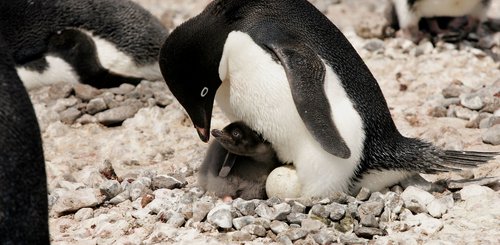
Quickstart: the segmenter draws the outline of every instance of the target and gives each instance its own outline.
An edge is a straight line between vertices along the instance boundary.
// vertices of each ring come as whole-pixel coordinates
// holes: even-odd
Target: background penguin
[[[412,39],[418,41],[422,36],[419,30],[419,22],[421,18],[438,17],[459,17],[466,16],[467,20],[465,26],[461,18],[454,19],[449,25],[452,29],[457,29],[462,26],[463,26],[464,31],[469,32],[474,30],[478,27],[480,22],[486,20],[486,13],[491,2],[491,0],[411,0],[393,0],[399,25],[402,32],[401,35]],[[431,19],[429,22],[429,27],[432,32],[439,33],[444,31],[439,26],[436,19]]]
[[[47,54],[45,58],[39,59],[25,64],[25,67],[36,67],[41,66],[46,59],[50,59],[59,58],[65,61],[69,66],[67,71],[64,66],[58,68],[58,73],[62,77],[53,78],[43,74],[35,74],[25,81],[36,81],[37,84],[41,84],[52,79],[59,79],[63,81],[77,81],[97,87],[117,87],[123,83],[137,84],[143,79],[139,78],[123,76],[109,71],[102,66],[98,58],[96,48],[92,39],[85,33],[76,29],[67,29],[53,34],[49,39]]]
[[[273,169],[279,165],[276,155],[270,144],[266,142],[255,132],[242,122],[234,122],[225,127],[222,131],[213,129],[211,134],[217,139],[210,146],[198,174],[198,182],[203,189],[216,195],[222,198],[229,196],[233,198],[240,197],[247,200],[254,199],[262,199],[266,198],[266,194],[265,185],[267,176]]]
[[[63,57],[47,54],[50,37],[59,31],[70,28],[76,28],[88,34],[96,46],[98,59],[103,67],[111,72],[125,77],[140,78],[151,80],[161,80],[161,75],[158,64],[158,55],[160,48],[168,33],[158,20],[147,11],[135,3],[127,0],[54,0],[50,1],[38,0],[21,0],[19,1],[1,1],[0,6],[0,31],[4,36],[7,45],[12,51],[19,75],[27,88],[43,85],[33,78],[40,76],[48,78],[43,84],[58,82],[69,77],[78,77],[77,74],[67,74],[73,69],[77,72],[79,68],[72,67]],[[26,64],[39,59],[36,64],[26,65]],[[110,87],[106,85],[93,84],[98,87]],[[60,70],[64,74],[59,74]]]
[[[42,143],[36,117],[28,95],[14,68],[14,62],[0,33],[0,244],[49,244],[48,208],[47,189]]]
[[[272,144],[281,162],[294,163],[301,185],[302,196],[327,196],[333,192],[355,190],[364,185],[374,191],[396,183],[415,172],[432,173],[452,170],[465,166],[474,166],[492,159],[495,153],[482,153],[443,151],[417,139],[402,136],[394,124],[386,102],[376,80],[356,51],[340,31],[320,12],[305,0],[215,0],[200,14],[175,29],[166,41],[160,54],[160,64],[164,78],[173,94],[187,111],[202,141],[208,140],[214,98],[222,110],[232,121],[241,120]]]

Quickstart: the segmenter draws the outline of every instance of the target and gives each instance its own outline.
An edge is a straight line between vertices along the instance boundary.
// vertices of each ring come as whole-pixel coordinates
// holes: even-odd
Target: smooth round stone
[[[300,197],[301,189],[299,181],[296,170],[293,166],[282,166],[273,170],[269,175],[266,181],[266,192],[269,198],[274,197],[283,198],[296,198]]]

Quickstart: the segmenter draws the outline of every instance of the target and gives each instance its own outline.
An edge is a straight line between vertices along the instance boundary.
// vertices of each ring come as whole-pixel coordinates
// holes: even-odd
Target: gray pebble
[[[461,86],[456,84],[452,84],[446,88],[442,90],[442,95],[446,98],[450,98],[459,97],[461,93]]]
[[[374,214],[362,214],[364,215],[360,215],[360,224],[366,227],[378,227],[378,221]]]
[[[103,194],[109,199],[110,199],[116,196],[122,192],[123,192],[123,189],[120,183],[116,180],[105,180],[99,187],[99,188],[102,194]]]
[[[159,175],[152,178],[152,186],[153,190],[165,188],[166,189],[170,189],[181,188],[187,185],[187,182],[183,176],[179,175]]]
[[[66,98],[70,96],[73,91],[73,87],[72,84],[68,83],[58,83],[51,86],[48,92],[49,97],[52,99]]]
[[[301,224],[302,220],[308,218],[308,215],[303,213],[290,213],[287,217],[288,222],[291,224]]]
[[[289,229],[289,225],[285,222],[274,220],[270,223],[270,228],[275,234],[279,234]]]
[[[434,200],[430,202],[427,206],[427,210],[430,215],[436,218],[438,218],[442,217],[442,215],[446,213],[448,209],[452,207],[454,205],[454,201],[452,195],[448,195]]]
[[[259,217],[257,217],[254,222],[254,224],[263,226],[266,229],[270,229],[270,227],[271,221],[268,219],[263,218]]]
[[[356,197],[357,200],[363,201],[367,200],[370,196],[371,192],[368,188],[364,187],[362,187]]]
[[[349,235],[340,235],[338,240],[339,240],[341,244],[347,244],[345,245],[356,244],[367,244],[368,240],[363,238],[359,238],[357,237],[353,234]]]
[[[342,192],[333,192],[329,197],[329,199],[333,202],[339,203],[342,204],[347,204],[349,196],[346,193]]]
[[[488,129],[484,132],[482,134],[482,138],[483,142],[488,144],[495,145],[500,145],[500,124],[497,124]]]
[[[359,227],[354,230],[354,231],[356,235],[362,238],[372,239],[374,235],[381,236],[388,235],[386,234],[388,233],[380,229],[372,227]]]
[[[94,212],[92,208],[82,208],[75,213],[74,217],[75,221],[79,221],[78,222],[86,220],[93,217]]]
[[[470,109],[464,107],[458,106],[456,107],[455,108],[455,113],[456,117],[461,119],[468,120],[477,116],[478,112],[470,110]]]
[[[336,203],[331,203],[333,204],[326,205],[325,208],[329,213],[329,218],[335,221],[341,220],[344,216],[346,212],[346,205],[344,205]]]
[[[117,195],[107,202],[108,203],[114,205],[116,205],[130,199],[130,195],[128,190],[126,190]]]
[[[484,104],[480,96],[476,94],[467,95],[465,94],[461,94],[460,97],[461,104],[465,107],[472,110],[479,110],[484,107]]]
[[[309,219],[306,219],[302,220],[301,225],[301,227],[311,233],[313,233],[317,232],[321,229],[325,227],[325,224],[320,221],[308,218]]]
[[[250,200],[244,200],[240,198],[238,198],[233,201],[233,207],[234,207],[244,215],[254,215],[255,213],[256,205],[254,201]]]
[[[252,235],[249,233],[245,231],[236,231],[232,233],[230,233],[230,237],[231,237],[233,241],[248,241],[252,240]]]
[[[242,229],[241,228],[250,224],[253,224],[255,221],[255,217],[251,216],[244,216],[242,217],[234,218],[232,222],[233,222],[233,226],[238,230]]]
[[[270,197],[270,198],[265,201],[265,202],[268,206],[272,206],[282,203],[282,200],[278,197]]]
[[[84,114],[76,120],[77,123],[84,124],[97,123],[97,119],[93,116],[88,114]]]
[[[400,213],[402,209],[404,204],[404,200],[402,199],[400,195],[394,192],[391,192],[387,194],[384,205],[386,210],[388,210],[392,213],[398,214]]]
[[[72,107],[60,112],[60,120],[64,123],[69,124],[73,124],[76,120],[76,119],[82,115],[82,113],[77,109]]]
[[[131,106],[123,105],[125,106],[121,106],[110,109],[103,112],[97,113],[95,116],[98,122],[104,125],[108,125],[117,124],[122,122],[125,120],[134,116],[140,108],[136,106]]]
[[[360,204],[359,208],[358,206],[358,211],[360,215],[360,216],[365,215],[373,214],[375,216],[380,216],[381,212],[382,213],[384,206],[383,200],[379,201],[370,201]]]
[[[90,114],[93,115],[106,109],[107,109],[107,106],[105,100],[102,98],[95,98],[91,100],[90,100],[86,106],[85,111]]]
[[[276,241],[282,245],[293,245],[293,243],[291,239],[290,239],[286,233],[281,233],[283,234],[280,234],[276,237]]]
[[[485,119],[487,119],[491,117],[491,114],[482,112],[484,113],[482,113],[477,114],[473,119],[472,117],[466,125],[467,128],[482,128],[489,127],[490,127],[488,124],[489,120],[485,120],[484,125],[481,127],[481,122]]]
[[[330,214],[329,210],[326,209],[325,206],[324,206],[320,204],[316,204],[311,208],[310,213],[320,217],[323,218],[328,218]]]
[[[74,85],[75,96],[83,100],[84,101],[89,101],[94,98],[98,96],[101,92],[97,89],[91,86],[85,84],[81,84],[79,83]]]
[[[294,213],[304,213],[306,208],[306,206],[301,203],[294,200],[292,201],[289,202],[289,203],[291,207],[291,212]]]
[[[323,229],[324,230],[321,230],[317,233],[313,235],[314,241],[319,244],[322,245],[332,244],[337,238],[336,234],[332,231]]]
[[[292,228],[285,232],[285,235],[291,239],[293,241],[303,238],[308,234],[308,231],[304,229],[300,228]]]
[[[215,205],[212,201],[208,200],[201,200],[199,201],[198,201],[193,204],[193,215],[192,220],[195,222],[199,222],[203,220],[207,215],[214,207]]]
[[[167,224],[171,225],[176,228],[180,227],[184,225],[186,221],[184,216],[181,214],[176,212],[170,211],[169,210],[170,214],[167,223]]]
[[[134,201],[145,194],[149,193],[150,192],[149,188],[151,184],[151,180],[149,178],[145,177],[141,177],[130,184],[128,188],[130,193],[131,200]]]
[[[384,41],[383,41],[379,39],[371,39],[362,47],[365,49],[371,52],[373,52],[384,48],[385,44]]]
[[[207,221],[216,226],[222,228],[231,228],[232,226],[232,221],[231,206],[227,204],[219,204],[208,213],[207,217]]]
[[[379,202],[384,200],[385,196],[382,193],[378,192],[373,192],[370,196],[369,200],[367,201],[379,201]]]
[[[271,220],[284,220],[288,217],[286,216],[291,213],[291,208],[289,204],[287,203],[282,203],[275,205],[272,207],[267,206],[265,203],[261,203],[255,210],[255,213],[259,215],[260,217],[265,218]]]
[[[443,100],[441,104],[446,108],[450,107],[452,105],[459,105],[460,103],[460,99],[458,98],[447,98]]]
[[[124,95],[131,92],[135,89],[135,86],[130,84],[124,83],[118,87],[107,89],[108,92],[115,94]]]
[[[255,235],[259,237],[263,237],[266,236],[266,229],[262,226],[260,225],[250,224],[245,226],[240,230],[248,232],[250,234]]]

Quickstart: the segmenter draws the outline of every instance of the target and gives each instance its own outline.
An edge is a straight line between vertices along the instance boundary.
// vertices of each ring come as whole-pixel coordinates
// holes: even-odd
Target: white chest
[[[283,67],[274,61],[271,56],[256,44],[249,35],[241,32],[231,32],[226,41],[219,69],[219,73],[223,82],[217,93],[216,99],[218,104],[231,120],[241,120],[246,122],[250,127],[259,132],[271,143],[282,161],[293,163],[296,167],[304,196],[322,196],[334,191],[345,190],[348,186],[350,178],[357,167],[362,151],[364,136],[361,119],[359,115],[354,109],[338,79],[331,69],[327,68],[325,83],[325,88],[332,110],[333,119],[340,133],[351,150],[352,156],[348,159],[342,159],[325,152],[308,131],[298,113],[292,98],[289,84]]]

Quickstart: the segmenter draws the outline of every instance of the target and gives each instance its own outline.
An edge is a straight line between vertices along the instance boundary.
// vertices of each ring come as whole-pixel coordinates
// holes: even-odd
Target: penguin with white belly
[[[463,26],[464,32],[469,32],[475,30],[479,25],[479,23],[486,20],[486,13],[491,3],[491,0],[393,0],[394,5],[400,29],[401,29],[401,35],[417,41],[421,38],[422,34],[419,30],[419,22],[421,18],[444,17],[466,17],[466,22],[465,26],[460,22],[464,22],[460,18],[456,18],[448,25],[457,29],[458,26]],[[431,31],[438,33],[444,32],[438,24],[437,19],[430,19],[428,24]]]
[[[272,144],[280,161],[294,164],[301,186],[301,196],[327,196],[336,191],[355,191],[364,185],[375,191],[396,183],[414,173],[432,173],[474,166],[491,160],[497,153],[487,153],[444,151],[418,139],[404,137],[398,131],[392,119],[386,102],[376,80],[355,50],[338,28],[306,0],[215,0],[201,13],[175,29],[167,39],[160,53],[160,68],[169,88],[188,113],[201,139],[206,142],[209,137],[211,117],[214,99],[231,121],[242,121]]]
[[[14,63],[8,48],[0,33],[0,244],[49,244],[47,185],[41,137],[36,116],[28,95],[16,72]]]
[[[95,66],[100,66],[114,75],[114,79],[120,76],[121,81],[136,84],[142,79],[153,80],[158,80],[162,79],[158,64],[158,56],[161,46],[168,34],[167,29],[150,13],[132,1],[126,0],[54,0],[50,1],[38,0],[20,0],[16,1],[1,1],[0,6],[0,31],[3,35],[8,47],[12,52],[18,73],[25,86],[29,89],[43,85],[69,80],[77,80],[84,83],[89,83],[88,77],[82,77],[82,71],[79,66],[81,59],[75,64],[71,64],[70,55],[55,55],[49,52],[50,38],[57,33],[69,29],[77,29],[87,35],[93,43],[96,53],[85,63],[96,62]],[[97,88],[115,86],[103,82],[98,82],[91,84]],[[94,76],[100,80],[105,80],[106,74],[101,77]]]

